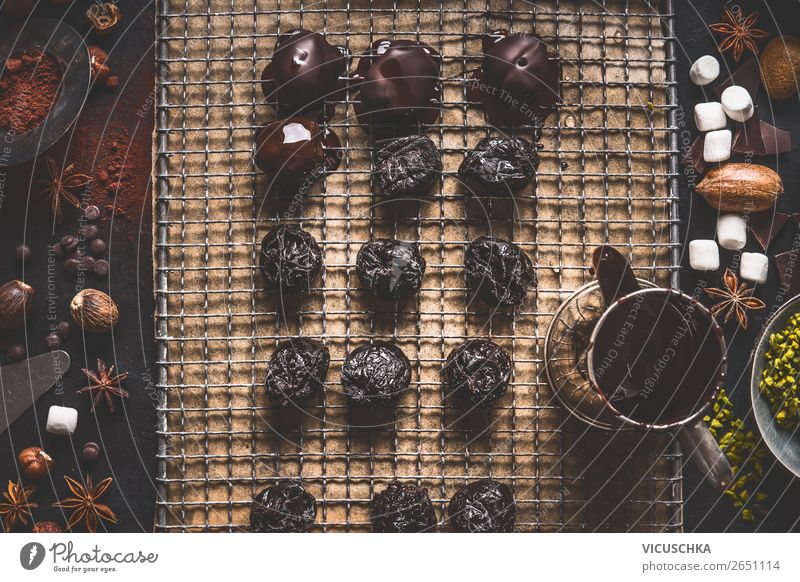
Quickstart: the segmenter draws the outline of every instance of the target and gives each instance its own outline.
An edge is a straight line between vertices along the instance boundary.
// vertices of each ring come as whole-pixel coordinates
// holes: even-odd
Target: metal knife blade
[[[45,393],[68,371],[71,362],[68,354],[62,350],[56,350],[33,357],[21,362],[0,367],[0,435]]]

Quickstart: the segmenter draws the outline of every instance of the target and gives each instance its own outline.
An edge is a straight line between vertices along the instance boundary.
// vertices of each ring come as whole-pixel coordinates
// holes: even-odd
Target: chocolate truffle
[[[413,533],[430,531],[436,526],[436,517],[434,509],[426,489],[418,487],[412,484],[401,484],[397,480],[388,485],[385,490],[375,495],[370,506],[370,516],[374,533]]]
[[[293,117],[272,122],[258,132],[256,139],[256,149],[255,160],[258,167],[264,172],[270,175],[276,184],[292,186],[308,186],[326,170],[335,170],[340,160],[333,153],[331,149],[341,147],[337,135],[331,131],[321,129],[317,123],[305,118]]]
[[[506,35],[503,30],[484,36],[483,43],[484,58],[481,68],[475,71],[468,84],[468,96],[470,100],[480,102],[484,105],[484,112],[489,122],[497,126],[530,125],[539,127],[560,101],[559,84],[561,72],[559,59],[548,56],[546,45],[536,36],[525,34]]]
[[[538,164],[538,155],[535,147],[524,138],[484,138],[476,145],[475,149],[467,153],[459,168],[459,177],[469,190],[477,195],[506,196],[517,194],[531,183],[535,177]]]
[[[441,107],[441,94],[440,69],[437,52],[425,43],[409,40],[379,40],[374,42],[370,50],[361,58],[352,80],[358,87],[360,99],[354,107],[360,122],[371,127],[375,135],[406,135],[418,131],[420,125],[434,123],[439,116]]]
[[[452,498],[448,507],[448,511],[452,525],[458,532],[481,533],[506,533],[513,532],[515,523],[516,511],[514,498],[510,488],[506,484],[490,479],[483,479],[469,484],[457,492]]]
[[[509,307],[518,306],[525,300],[528,289],[535,286],[537,279],[531,262],[527,255],[516,245],[501,239],[488,236],[482,236],[470,243],[465,254],[465,267],[468,286],[490,306]]]
[[[378,298],[388,300],[395,300],[413,295],[419,292],[426,265],[425,258],[421,257],[418,243],[407,243],[391,239],[376,239],[363,245],[359,251],[356,262],[356,271],[360,279],[372,292]]]
[[[287,482],[266,488],[257,494],[251,506],[250,521],[251,531],[259,533],[303,533],[308,531],[312,526],[316,518],[316,499],[297,482]]]
[[[449,389],[460,399],[470,405],[486,405],[500,397],[506,392],[511,374],[511,359],[502,347],[486,339],[473,339],[462,343],[451,352],[446,360],[445,369]]]
[[[306,338],[292,338],[283,341],[270,357],[265,383],[265,389],[270,400],[284,406],[291,404],[298,405],[322,391],[330,360],[328,349],[319,341]]]
[[[401,137],[393,141],[383,147],[376,152],[375,174],[379,185],[384,194],[388,198],[399,198],[418,197],[426,195],[442,172],[442,162],[441,155],[430,138],[418,135]]]
[[[411,367],[408,359],[401,349],[394,345],[377,342],[376,343],[362,346],[349,353],[342,368],[341,381],[344,391],[353,403],[385,406],[393,404],[409,386],[411,377]]]
[[[284,116],[294,115],[323,109],[327,100],[337,100],[337,93],[345,86],[347,61],[345,48],[330,45],[321,34],[303,29],[296,29],[280,35],[276,43],[271,62],[265,68],[262,75],[262,89],[267,99],[276,101],[279,115]]]
[[[322,261],[321,251],[316,241],[312,235],[299,227],[292,225],[282,225],[270,231],[262,240],[260,259],[260,269],[269,287],[278,290],[283,294],[307,291],[310,287],[313,279],[321,269]]]

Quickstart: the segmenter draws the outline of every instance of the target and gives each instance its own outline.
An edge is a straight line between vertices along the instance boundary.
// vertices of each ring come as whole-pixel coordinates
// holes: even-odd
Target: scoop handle
[[[701,418],[699,418],[678,428],[677,436],[682,451],[690,457],[704,476],[706,481],[722,492],[729,487],[733,480],[734,476],[732,468],[717,442]]]
[[[595,276],[598,282],[604,303],[608,307],[617,299],[640,289],[640,286],[627,259],[611,245],[601,245],[594,250],[592,258],[592,265]]]

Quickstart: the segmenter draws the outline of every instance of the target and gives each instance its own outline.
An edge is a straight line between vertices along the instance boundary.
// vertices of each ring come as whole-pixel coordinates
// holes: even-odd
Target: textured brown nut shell
[[[761,75],[766,91],[772,99],[785,99],[797,94],[800,81],[800,40],[794,36],[782,35],[771,40],[765,48],[760,60]]]
[[[74,322],[86,331],[94,333],[104,333],[110,331],[119,321],[119,312],[116,303],[106,294],[98,290],[86,289],[78,293],[71,301],[70,310]]]
[[[29,478],[34,479],[38,479],[47,475],[54,465],[53,459],[39,447],[29,447],[21,451],[18,456],[18,462],[25,475]]]
[[[0,330],[15,330],[22,326],[26,318],[32,309],[35,296],[35,292],[32,287],[18,280],[12,280],[0,286]]]
[[[696,187],[696,191],[703,196],[709,205],[719,210],[729,212],[757,212],[773,208],[779,194],[783,193],[783,184],[780,176],[768,167],[754,164],[730,163],[710,170]]]

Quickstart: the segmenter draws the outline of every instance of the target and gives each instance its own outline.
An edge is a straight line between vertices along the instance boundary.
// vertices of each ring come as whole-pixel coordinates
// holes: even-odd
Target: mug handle
[[[703,474],[706,480],[720,491],[726,490],[732,483],[734,476],[732,467],[701,417],[681,426],[677,432],[677,437],[683,452],[687,454]]]

